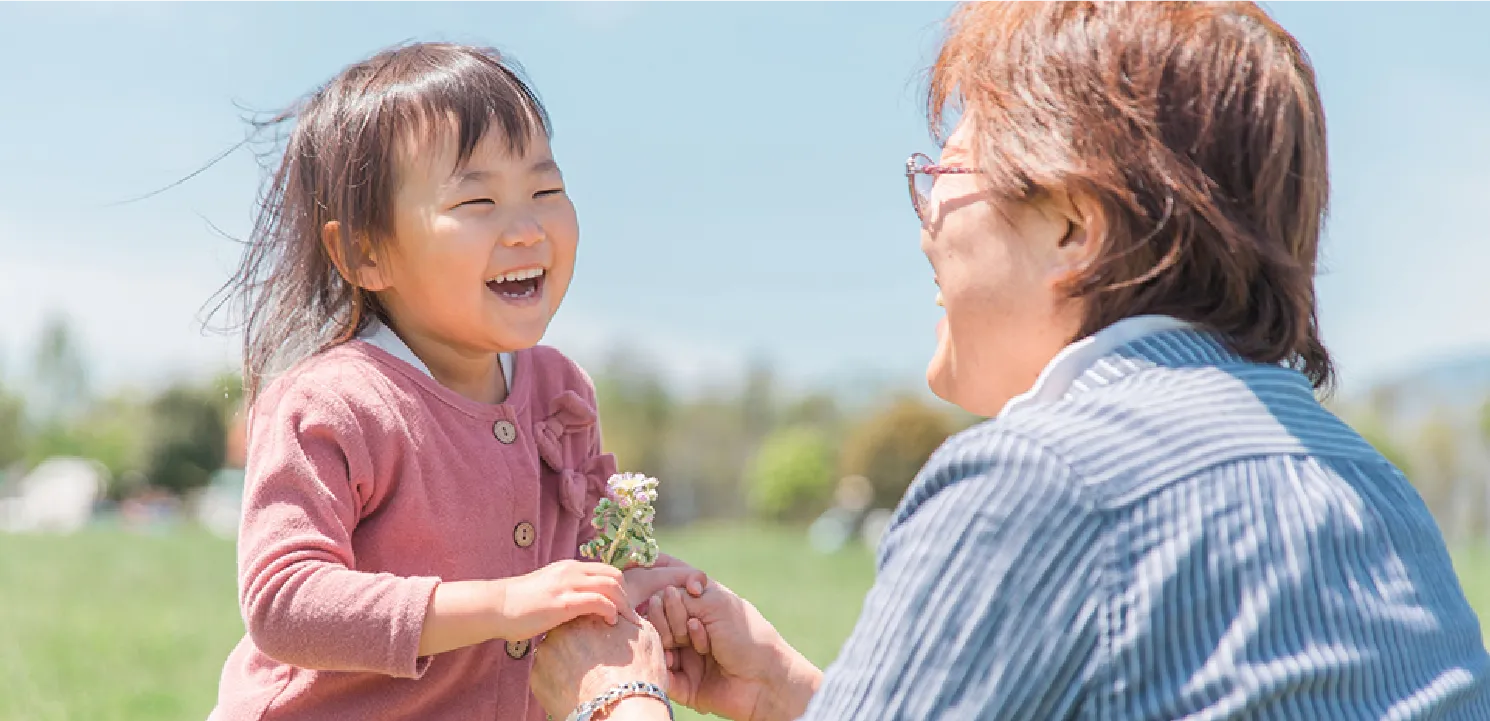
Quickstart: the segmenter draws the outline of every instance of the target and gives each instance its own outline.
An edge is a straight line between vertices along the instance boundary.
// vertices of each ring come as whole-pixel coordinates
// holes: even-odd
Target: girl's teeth
[[[540,268],[530,268],[521,270],[510,272],[492,279],[493,280],[488,282],[495,282],[499,283],[526,280],[538,277],[544,274],[544,269]]]

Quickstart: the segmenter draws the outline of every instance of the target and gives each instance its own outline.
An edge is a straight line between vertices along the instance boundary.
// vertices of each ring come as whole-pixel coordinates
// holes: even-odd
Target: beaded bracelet
[[[662,688],[649,682],[633,681],[619,684],[592,700],[580,705],[567,717],[565,721],[590,721],[597,712],[604,710],[622,699],[635,696],[648,696],[661,700],[668,711],[669,721],[674,718],[671,702]]]

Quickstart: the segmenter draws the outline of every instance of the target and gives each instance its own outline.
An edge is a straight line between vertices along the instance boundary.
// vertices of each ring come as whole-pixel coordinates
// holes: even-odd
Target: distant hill
[[[1397,396],[1403,418],[1416,418],[1434,407],[1445,407],[1459,413],[1469,413],[1476,410],[1490,398],[1490,351],[1469,354],[1425,365],[1413,371],[1376,385],[1391,388]]]

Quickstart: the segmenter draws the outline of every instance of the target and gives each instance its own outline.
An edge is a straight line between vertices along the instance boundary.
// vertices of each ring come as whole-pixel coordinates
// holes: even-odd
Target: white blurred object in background
[[[827,510],[812,523],[808,531],[809,545],[819,553],[830,554],[842,549],[854,538],[856,531],[862,533],[866,516],[865,512],[873,500],[873,488],[867,478],[852,474],[841,479],[835,489],[835,505]],[[872,550],[874,544],[868,544]]]
[[[198,497],[196,510],[198,521],[213,534],[228,539],[236,539],[240,523],[245,474],[241,468],[224,468],[213,474],[207,486]]]
[[[893,515],[892,511],[885,509],[874,509],[867,513],[860,526],[860,537],[863,544],[873,551],[877,551],[879,542]]]
[[[101,464],[90,460],[68,457],[54,457],[43,462],[20,480],[16,496],[0,500],[0,531],[72,533],[82,529],[92,518],[95,505],[103,492],[107,471]]]

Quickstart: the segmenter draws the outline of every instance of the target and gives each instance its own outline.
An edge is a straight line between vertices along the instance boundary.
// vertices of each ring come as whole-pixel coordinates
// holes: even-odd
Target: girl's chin
[[[547,332],[552,316],[545,308],[532,308],[520,313],[509,312],[497,317],[489,316],[486,319],[488,338],[499,342],[504,347],[526,348],[537,344]]]
[[[518,350],[530,348],[539,344],[544,336],[543,332],[512,332],[510,331],[502,336],[502,346]]]

